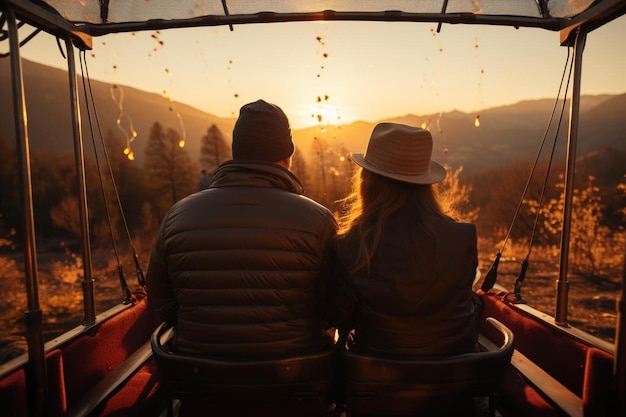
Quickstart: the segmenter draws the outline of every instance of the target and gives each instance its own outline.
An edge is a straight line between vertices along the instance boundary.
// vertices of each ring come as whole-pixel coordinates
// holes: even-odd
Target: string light
[[[442,73],[443,63],[445,56],[445,49],[440,40],[435,26],[429,29],[432,41],[431,50],[432,54],[424,54],[424,59],[428,65],[424,65],[424,71],[419,85],[420,93],[417,97],[433,96],[438,99],[440,95],[438,83]],[[435,126],[433,126],[433,121],[430,116],[426,121],[422,122],[421,127],[430,131],[436,130],[436,133],[443,134],[442,122],[443,112],[439,111],[435,120]],[[445,134],[441,139],[442,140],[445,154],[447,151]],[[430,75],[425,69],[431,68]],[[438,57],[435,60],[430,58],[434,56]],[[433,103],[439,100],[432,100]],[[427,92],[426,88],[430,89]]]
[[[186,131],[184,122],[182,116],[176,109],[175,102],[174,98],[169,95],[165,89],[162,94],[163,97],[168,100],[170,104],[169,111],[174,113],[179,123],[180,128],[182,136],[178,144],[178,146],[182,148],[185,146],[186,136]]]
[[[116,126],[122,133],[126,141],[126,146],[123,152],[129,160],[134,160],[134,154],[132,150],[132,143],[138,136],[137,132],[134,128],[133,122],[131,116],[124,110],[124,91],[122,87],[112,83],[109,90],[112,98],[118,109],[118,114],[116,118]],[[128,126],[128,131],[125,125],[125,121]]]
[[[132,150],[132,143],[138,136],[138,134],[134,127],[132,118],[126,110],[124,106],[124,90],[122,86],[114,83],[109,85],[109,92],[111,97],[117,108],[116,125],[117,129],[121,132],[126,143],[123,153],[129,160],[134,160],[134,154]],[[118,71],[118,67],[113,58],[118,57],[118,53],[115,49],[112,53],[111,66],[113,75],[117,75]],[[102,41],[102,46],[106,49],[107,45],[106,41]],[[132,33],[132,37],[135,38],[135,33]],[[95,54],[92,53],[92,58],[95,58]]]
[[[186,131],[184,121],[181,114],[177,111],[176,102],[172,95],[167,90],[163,90],[162,95],[169,103],[169,111],[175,114],[178,121],[181,132],[181,137],[178,143],[178,147],[182,148],[185,146],[186,138]],[[160,31],[156,30],[150,37],[155,40],[157,45],[153,48],[152,52],[157,53],[166,43],[160,38]],[[173,83],[172,78],[173,74],[169,67],[161,64],[165,76],[169,78],[169,87],[172,88]],[[148,54],[152,58],[152,53]]]
[[[233,107],[231,111],[231,116],[234,120],[236,117],[236,113],[235,109],[239,107],[237,103],[239,97],[239,93],[234,89],[231,76],[230,73],[234,64],[234,60],[232,58],[228,60],[227,71],[229,73],[227,77],[227,82],[231,95],[232,93],[233,101]]]
[[[484,102],[482,96],[482,87],[483,79],[485,71],[481,62],[479,51],[479,44],[477,39],[475,39],[474,44],[474,60],[475,66],[479,69],[478,73],[479,73],[477,85],[478,92],[478,96],[480,99],[480,108],[484,108]],[[476,128],[480,127],[480,117],[478,113],[474,120],[474,125]]]
[[[155,54],[163,47],[165,43],[164,42],[160,37],[160,31],[156,30],[152,35],[151,33],[151,38],[155,40],[156,44],[148,55],[150,57],[151,57],[154,52]]]
[[[326,128],[331,124],[333,124],[337,130],[341,118],[337,108],[332,104],[330,95],[326,92],[322,94],[318,94],[315,99],[315,104],[311,116],[319,126],[322,133],[326,132]],[[324,37],[320,35],[315,36],[316,45],[318,46],[317,53],[320,56],[321,60],[316,76],[318,83],[318,89],[322,81],[323,75],[326,69],[326,61],[330,59],[330,55],[326,50],[326,41]],[[336,132],[334,132],[332,137],[336,137]]]

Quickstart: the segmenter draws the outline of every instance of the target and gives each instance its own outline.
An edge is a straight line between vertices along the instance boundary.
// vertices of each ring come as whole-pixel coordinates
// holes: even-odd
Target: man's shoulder
[[[333,216],[332,212],[325,206],[318,202],[306,196],[302,195],[295,195],[302,205],[308,207],[312,210],[316,210],[325,215]]]
[[[300,217],[313,225],[319,225],[324,223],[333,229],[337,228],[336,220],[332,212],[325,206],[306,196],[292,193],[286,193],[284,200],[277,203],[285,208],[289,208],[298,213]]]

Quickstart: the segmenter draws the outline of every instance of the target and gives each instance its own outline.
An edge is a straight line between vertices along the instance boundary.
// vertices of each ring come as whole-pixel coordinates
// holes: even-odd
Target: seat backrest
[[[171,329],[163,323],[153,334],[151,340],[152,348],[160,379],[160,385],[169,397],[183,400],[188,399],[204,403],[234,403],[277,402],[309,399],[324,402],[335,370],[338,353],[334,347],[321,352],[286,358],[270,360],[257,360],[251,361],[229,360],[212,357],[186,355],[171,352],[164,341]]]
[[[464,407],[463,402],[477,396],[489,396],[497,393],[512,355],[514,338],[512,332],[496,319],[489,317],[486,321],[499,331],[503,339],[502,345],[495,350],[466,353],[447,357],[380,357],[360,354],[345,350],[342,356],[342,371],[349,415],[430,415],[439,411],[446,412],[447,408]]]

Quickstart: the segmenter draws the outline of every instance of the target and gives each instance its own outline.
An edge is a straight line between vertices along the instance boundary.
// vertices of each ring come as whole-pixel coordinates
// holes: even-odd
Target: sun
[[[341,116],[338,108],[330,103],[326,99],[326,101],[317,102],[313,107],[311,113],[311,117],[317,125],[325,126],[326,125],[338,125],[342,123]]]

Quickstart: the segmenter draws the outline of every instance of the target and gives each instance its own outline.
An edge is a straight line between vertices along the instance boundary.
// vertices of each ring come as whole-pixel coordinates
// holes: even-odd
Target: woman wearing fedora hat
[[[478,263],[476,230],[474,224],[457,222],[443,212],[434,185],[446,177],[446,168],[431,160],[432,136],[428,130],[394,123],[381,123],[374,128],[365,154],[351,154],[352,160],[361,167],[355,174],[352,194],[345,199],[337,244],[340,258],[340,271],[329,312],[329,320],[343,332],[353,331],[353,349],[372,354],[413,355],[444,355],[473,351],[477,338],[477,318],[481,311],[475,304],[472,288]]]

